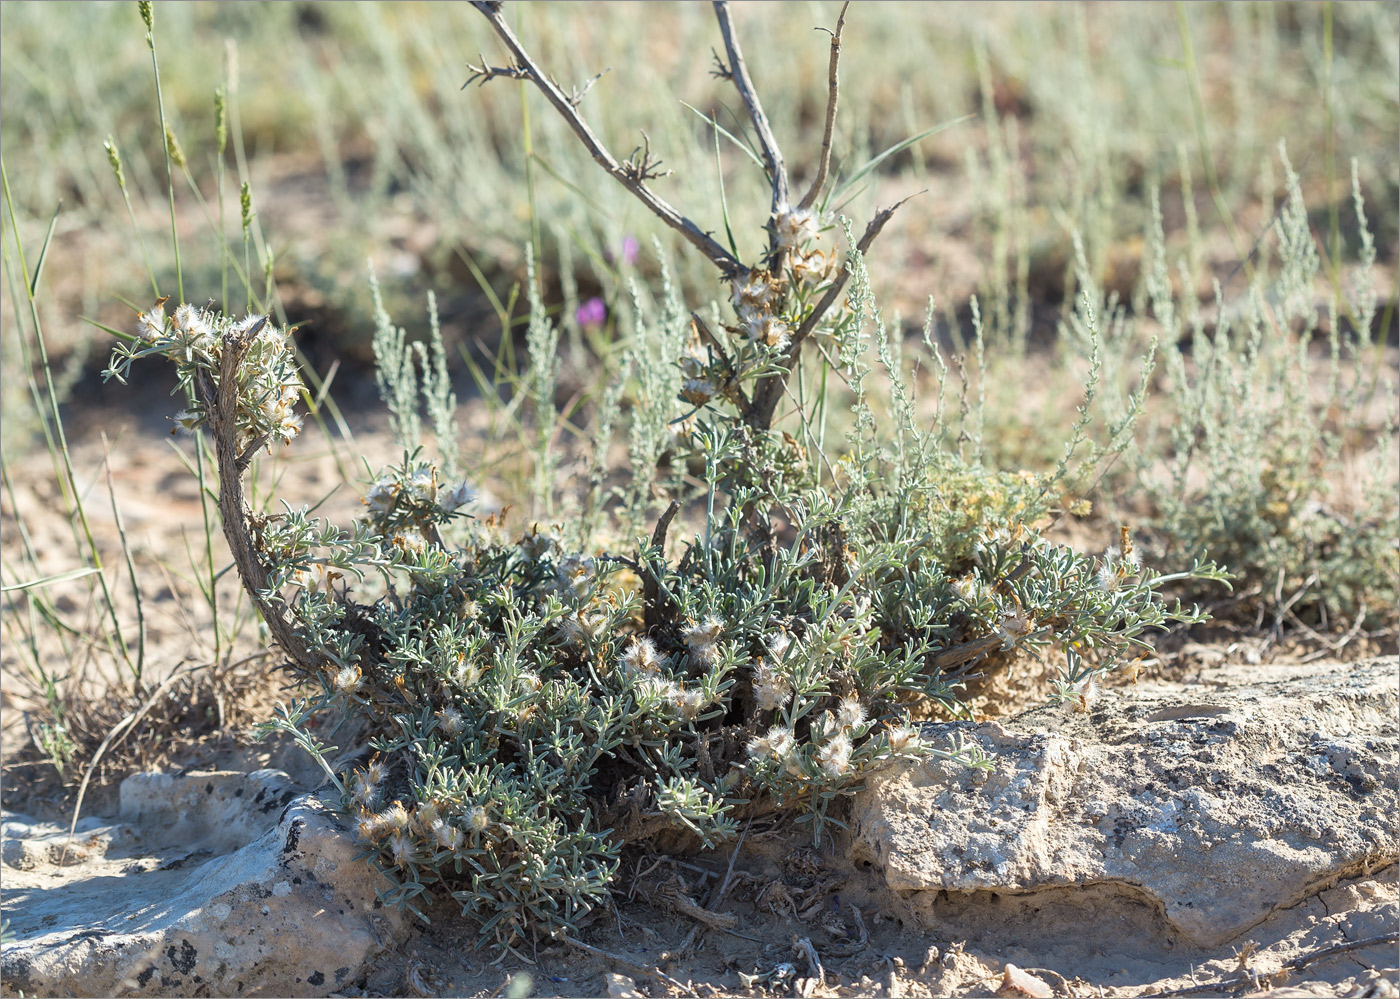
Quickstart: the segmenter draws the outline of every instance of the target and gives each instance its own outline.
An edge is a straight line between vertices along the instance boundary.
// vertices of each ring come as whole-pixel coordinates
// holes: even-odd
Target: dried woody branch
[[[219,507],[224,533],[244,588],[266,622],[274,640],[300,668],[310,673],[319,672],[326,664],[325,659],[313,652],[288,619],[280,600],[268,598],[268,569],[259,554],[243,492],[242,478],[257,450],[265,444],[265,439],[256,440],[239,454],[236,416],[238,385],[237,371],[269,317],[265,317],[246,331],[226,334],[217,386],[209,372],[197,369],[194,381],[195,392],[205,410],[217,460],[219,481]]]
[[[500,14],[501,3],[491,0],[473,0],[473,4],[487,19],[511,52],[514,61],[511,69],[495,70],[488,67],[472,67],[473,76],[467,83],[479,80],[483,83],[495,76],[528,77],[538,87],[583,143],[596,162],[634,194],[652,213],[683,236],[712,262],[727,277],[732,277],[745,269],[741,263],[709,235],[646,186],[645,180],[653,176],[656,163],[649,160],[649,150],[639,159],[635,153],[631,159],[620,163],[604,146],[579,113],[576,106],[577,94],[573,100],[548,78],[525,50]]]
[[[837,25],[831,36],[828,75],[828,99],[818,171],[808,191],[799,204],[799,209],[810,209],[820,195],[828,175],[838,101],[838,71],[841,42],[849,0],[845,1],[838,17]]]
[[[784,160],[752,82],[731,21],[728,0],[714,0],[713,6],[729,60],[725,76],[734,83],[753,123],[772,190],[771,212],[775,215],[789,208],[789,182]],[[770,268],[775,274],[781,272],[780,255],[776,231],[770,235]]]
[[[662,221],[680,233],[715,265],[726,279],[733,279],[751,270],[644,184],[658,173],[647,142],[627,160],[619,163],[604,147],[576,109],[579,93],[570,98],[539,68],[501,17],[500,0],[471,0],[510,49],[513,61],[509,67],[474,66],[468,83],[503,77],[532,80],[574,131],[597,162],[645,204]],[[745,105],[757,137],[772,192],[771,204],[774,215],[791,210],[789,180],[784,159],[755,90],[732,23],[728,0],[715,0],[714,7],[729,62],[714,54],[716,69],[713,75],[733,82]],[[769,429],[802,344],[840,298],[849,276],[843,268],[792,336],[782,371],[761,377],[755,384],[751,400],[739,393],[737,397],[744,422],[755,429]],[[846,0],[831,35],[828,77],[828,99],[818,171],[797,209],[806,211],[818,202],[829,179],[830,159],[839,92],[838,72],[842,35],[850,0]],[[866,252],[902,201],[878,212],[868,224],[856,250]],[[767,267],[775,276],[781,274],[785,256],[774,231],[770,233]]]

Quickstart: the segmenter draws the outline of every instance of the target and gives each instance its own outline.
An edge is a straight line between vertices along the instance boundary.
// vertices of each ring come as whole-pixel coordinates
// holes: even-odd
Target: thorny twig
[[[472,0],[473,5],[484,15],[511,52],[515,64],[541,91],[583,143],[595,160],[646,205],[649,210],[666,224],[677,231],[711,261],[728,278],[746,269],[738,260],[708,234],[645,185],[645,177],[636,176],[606,149],[567,96],[542,71],[526,51],[500,14],[500,3],[489,0]],[[481,78],[479,74],[467,82]]]
[[[838,101],[838,66],[845,19],[850,0],[846,0],[840,12],[835,30],[830,32],[831,36],[828,76],[828,98],[822,144],[817,173],[809,189],[797,207],[804,210],[811,207],[819,196],[826,180],[829,167]]]
[[[480,64],[467,64],[470,75],[460,89],[464,89],[474,83],[483,86],[489,81],[499,78],[522,80],[531,79],[528,70],[518,62],[513,60],[509,66],[502,67],[490,66],[486,61],[484,55],[479,55]],[[609,67],[596,74],[581,87],[570,87],[566,101],[572,107],[577,107],[586,95],[599,80],[610,71]],[[555,87],[559,87],[558,81],[551,77],[550,81]]]
[[[598,81],[612,69],[608,67],[596,74],[581,87],[583,88],[571,87],[568,102],[571,106],[576,108],[587,94]]]
[[[460,89],[464,89],[474,83],[483,86],[488,82],[496,78],[519,79],[528,79],[529,75],[525,68],[514,62],[506,67],[494,67],[487,64],[484,55],[478,55],[481,60],[480,65],[468,63],[467,67],[470,72],[468,79]]]
[[[648,180],[669,175],[671,171],[660,171],[661,160],[652,156],[648,134],[643,129],[643,145],[635,148],[623,164],[623,169],[628,177],[638,183]]]
[[[728,67],[716,50],[712,49],[712,57],[715,68],[710,71],[710,76],[717,79],[724,80],[728,80],[732,79],[732,75]]]

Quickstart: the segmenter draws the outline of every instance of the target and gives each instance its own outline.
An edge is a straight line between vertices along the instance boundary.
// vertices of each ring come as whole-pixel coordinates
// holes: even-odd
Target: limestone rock
[[[18,816],[5,816],[5,910],[16,939],[4,946],[0,966],[4,994],[290,996],[325,996],[353,982],[370,959],[406,936],[407,920],[376,897],[389,882],[358,856],[360,849],[335,813],[313,795],[297,797],[284,774],[264,770],[253,774],[135,775],[122,788],[123,823],[105,826],[90,821],[73,839],[85,849],[77,866],[52,867],[68,833]]]
[[[1087,717],[1061,705],[1039,708],[1000,722],[937,727],[945,734],[958,727],[994,755],[995,769],[989,774],[938,761],[904,764],[876,776],[853,804],[851,858],[878,865],[912,917],[928,926],[937,899],[983,893],[1052,902],[1054,896],[1128,902],[1154,907],[1167,935],[1197,946],[1218,946],[1330,884],[1392,864],[1397,860],[1397,672],[1394,658],[1322,668],[1249,667],[1208,672],[1192,697],[1145,686],[1108,690]]]

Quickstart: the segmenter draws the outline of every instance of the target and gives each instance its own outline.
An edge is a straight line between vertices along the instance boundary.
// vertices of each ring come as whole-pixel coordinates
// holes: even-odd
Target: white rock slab
[[[934,727],[945,736],[955,727],[979,741],[997,760],[991,775],[940,761],[901,765],[875,777],[853,805],[851,858],[878,865],[914,919],[930,924],[938,892],[1019,894],[1062,890],[1106,897],[1113,894],[1159,907],[1169,933],[1197,946],[1216,946],[1340,879],[1364,875],[1397,860],[1397,661],[1386,658],[1348,665],[1217,670],[1184,699],[1180,689],[1137,687],[1107,691],[1087,716],[1061,706],[1040,708],[1000,722]]]
[[[84,849],[78,864],[56,865],[68,832],[17,815],[4,817],[5,911],[16,939],[0,951],[0,977],[5,995],[249,995],[324,996],[344,988],[362,974],[367,961],[405,938],[408,923],[400,912],[384,906],[375,893],[389,882],[360,858],[355,839],[326,805],[312,795],[297,796],[284,774],[264,770],[253,774],[135,775],[122,785],[123,822],[107,826],[89,822],[73,840]]]

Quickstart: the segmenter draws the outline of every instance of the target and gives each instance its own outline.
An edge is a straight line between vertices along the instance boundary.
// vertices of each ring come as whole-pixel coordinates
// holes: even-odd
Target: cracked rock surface
[[[1054,906],[1092,901],[1095,911],[1118,911],[1126,931],[1151,933],[1195,947],[1213,947],[1235,939],[1270,916],[1348,878],[1363,877],[1397,862],[1397,666],[1395,658],[1380,658],[1321,670],[1256,667],[1208,670],[1184,699],[1180,688],[1133,687],[1108,690],[1085,715],[1061,705],[1039,708],[1009,719],[963,726],[996,760],[991,774],[940,761],[904,764],[874,778],[853,807],[850,859],[878,867],[915,922],[937,930],[963,899]]]
[[[284,773],[266,770],[250,773],[136,774],[121,787],[121,820],[107,825],[91,818],[80,822],[70,841],[67,828],[6,813],[3,824],[5,908],[15,940],[5,945],[0,963],[4,994],[132,995],[327,996],[362,975],[365,963],[406,936],[404,916],[380,903],[375,890],[388,882],[357,856],[359,849],[334,814],[315,796],[301,794]]]

